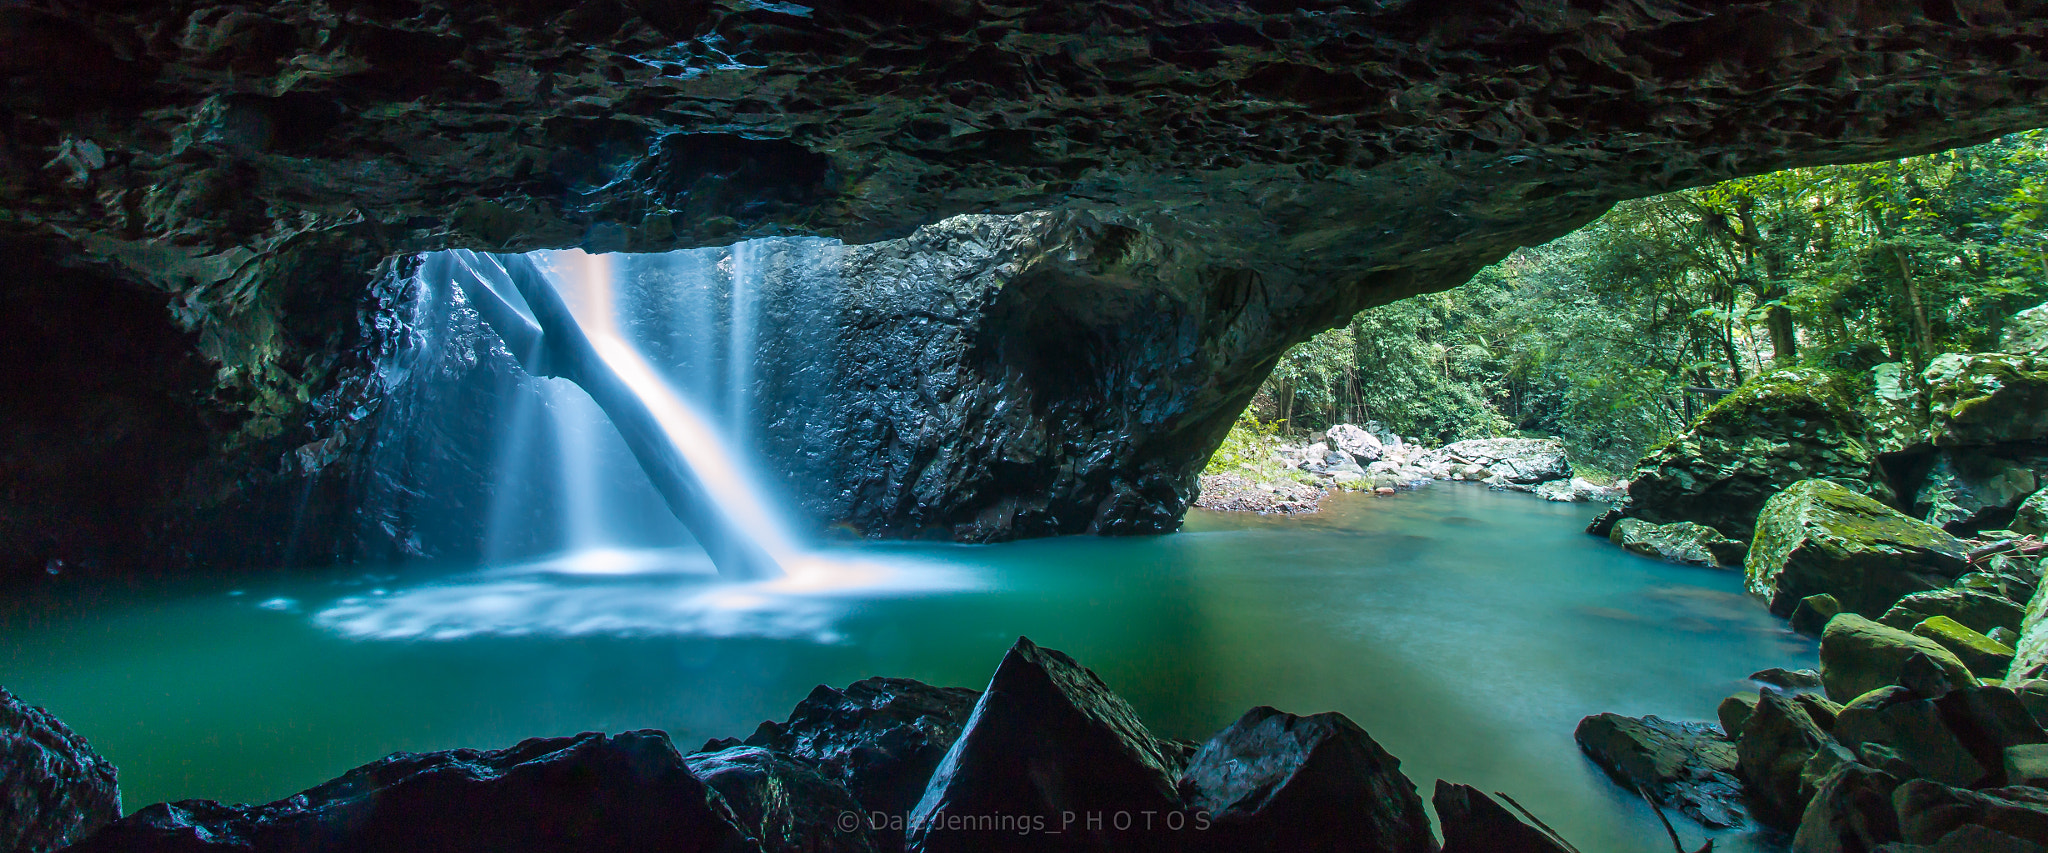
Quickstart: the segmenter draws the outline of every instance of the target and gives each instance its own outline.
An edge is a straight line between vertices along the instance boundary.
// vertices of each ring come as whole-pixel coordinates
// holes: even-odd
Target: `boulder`
[[[1574,732],[1579,747],[1628,791],[1643,791],[1656,802],[1675,809],[1708,827],[1721,828],[1740,825],[1747,819],[1737,772],[1736,744],[1710,724],[1667,721],[1655,716],[1633,718],[1605,712],[1584,718]]]
[[[1940,529],[1908,516],[1830,480],[1803,480],[1768,500],[1758,518],[1746,565],[1748,590],[1770,601],[1772,613],[1787,617],[1803,597],[1825,593],[1833,596],[1846,611],[1876,618],[1909,593],[1944,587],[1968,569],[1965,544]]]
[[[2016,508],[2014,517],[2008,524],[2009,530],[2024,535],[2041,536],[2048,535],[2048,489],[2042,489],[2030,495]]]
[[[1743,543],[1724,537],[1711,527],[1691,522],[1677,522],[1669,524],[1655,524],[1638,519],[1624,518],[1614,524],[1609,535],[1609,540],[1631,552],[1675,563],[1713,567],[1740,564],[1746,548]]]
[[[1913,498],[1913,515],[1961,536],[2014,523],[2017,510],[2024,500],[2044,485],[2036,471],[2048,470],[2048,461],[2039,451],[1994,450],[1976,447],[1942,448]]]
[[[2048,623],[2048,598],[2048,584],[2042,584],[2036,591],[2027,605],[2019,640],[2015,647],[2015,657],[2007,677],[2014,678],[2040,678],[2044,669],[2048,669]]]
[[[1937,356],[1922,376],[1929,390],[1930,433],[1935,445],[1948,447],[2048,440],[2048,360],[2002,353],[1976,353]]]
[[[1824,631],[1826,624],[1842,611],[1841,604],[1830,594],[1819,594],[1803,597],[1788,617],[1789,625],[1794,631],[1812,636],[1818,636]]]
[[[1814,478],[1834,479],[1854,490],[1888,500],[1891,496],[1860,418],[1849,402],[1855,394],[1854,383],[1836,374],[1808,367],[1769,372],[1752,380],[1708,409],[1688,430],[1646,455],[1629,475],[1629,514],[1655,523],[1693,521],[1711,526],[1730,538],[1747,541],[1767,499],[1797,482]]]
[[[1873,744],[1883,746],[1882,755],[1896,758],[1912,771],[1906,775],[1936,779],[1948,784],[1971,786],[1985,780],[1993,770],[1944,721],[1935,700],[1904,688],[1894,687],[1870,692],[1849,705],[1838,718],[1836,733],[1843,744],[1855,750]]]
[[[2024,621],[2026,609],[2001,596],[1983,591],[1961,588],[1947,588],[1908,594],[1888,609],[1878,621],[1892,628],[1908,630],[1933,616],[1946,617],[1979,632],[1987,634],[1997,627],[2018,632]]]
[[[891,848],[877,841],[877,830],[886,831],[892,823],[887,813],[869,813],[842,785],[820,774],[812,763],[758,747],[738,746],[715,752],[694,754],[685,758],[686,765],[732,812],[737,826],[760,845],[761,853],[874,853]],[[859,820],[847,821],[843,815],[859,815]]]
[[[1020,638],[1005,656],[962,731],[941,762],[908,820],[906,850],[930,853],[953,851],[1044,851],[1119,849],[1166,849],[1177,839],[1173,833],[1146,831],[1143,823],[1118,823],[1108,819],[1117,814],[1165,816],[1179,809],[1174,780],[1179,770],[1176,753],[1152,735],[1132,709],[1092,672],[1066,655]],[[974,823],[977,819],[1007,822],[1000,833]]]
[[[867,812],[902,817],[916,805],[939,762],[956,739],[972,711],[979,694],[969,689],[931,686],[909,679],[875,677],[856,682],[841,690],[820,685],[795,707],[785,723],[764,722],[744,743],[812,761],[823,775],[842,784]],[[879,844],[900,846],[902,828],[885,826],[875,832]]]
[[[1845,704],[1877,688],[1900,683],[1909,659],[1917,653],[1934,663],[1953,683],[1960,685],[1976,683],[1967,667],[1951,653],[1933,641],[1876,623],[1852,613],[1844,613],[1831,620],[1823,633],[1819,651],[1820,670],[1828,698]]]
[[[1330,428],[1326,435],[1326,439],[1330,445],[1346,453],[1360,461],[1368,463],[1379,459],[1383,451],[1383,443],[1370,432],[1353,424],[1339,424]]]
[[[1617,508],[1609,508],[1598,515],[1587,525],[1586,532],[1590,535],[1606,538],[1610,537],[1613,529],[1624,516],[1623,510]]]
[[[1934,616],[1913,627],[1913,634],[1936,642],[1952,653],[1970,669],[1971,673],[1981,678],[2004,678],[2014,657],[2012,649],[1945,616]]]
[[[0,687],[0,837],[0,850],[16,853],[48,853],[81,839],[122,816],[114,766],[94,752],[88,742],[40,707],[27,704]]]
[[[1792,826],[1800,819],[1815,784],[1826,769],[1850,757],[1809,714],[1804,706],[1782,693],[1766,689],[1745,723],[1737,748],[1737,771],[1746,784],[1759,818],[1774,825]]]
[[[174,851],[181,853],[300,853],[304,851],[491,853],[611,851],[736,851],[746,849],[744,837],[734,830],[732,813],[691,773],[664,733],[648,730],[612,735],[590,733],[569,737],[530,739],[508,749],[489,751],[462,749],[422,754],[400,753],[356,769],[327,783],[267,805],[227,805],[204,800],[152,805],[112,824],[70,850],[79,853]]]
[[[1743,692],[1726,697],[1717,707],[1717,716],[1724,734],[1732,740],[1739,739],[1749,718],[1753,715],[1760,700],[1760,694],[1753,692]]]
[[[1781,668],[1771,668],[1750,674],[1749,680],[1774,687],[1788,694],[1805,694],[1824,691],[1824,684],[1818,671],[1809,669],[1795,670],[1788,670]]]
[[[1905,364],[1893,362],[1876,365],[1867,373],[1867,381],[1873,392],[1858,399],[1858,410],[1864,419],[1870,445],[1878,453],[1902,453],[1923,446],[1926,441],[1926,413],[1921,390]]]
[[[2016,313],[2005,320],[2004,329],[1997,350],[2004,353],[2027,356],[2048,355],[2048,304],[2043,304]]]
[[[1466,479],[1483,479],[1487,476],[1499,475],[1509,483],[1531,485],[1570,478],[1572,471],[1561,441],[1553,439],[1494,438],[1459,441],[1440,448],[1433,455],[1447,462],[1482,468],[1485,472],[1476,477],[1468,474]]]
[[[1820,779],[1800,819],[1791,846],[1793,853],[1859,853],[1876,850],[1879,845],[1899,840],[1898,819],[1892,804],[1892,795],[1900,783],[1897,776],[1857,763],[1847,763],[1836,767]]]
[[[1208,819],[1208,828],[1190,835],[1187,849],[1284,853],[1354,852],[1433,853],[1436,848],[1428,815],[1413,783],[1399,771],[1399,762],[1378,746],[1362,729],[1340,714],[1326,713],[1302,717],[1259,706],[1198,748],[1177,785],[1187,809]]]
[[[1529,825],[1477,789],[1440,780],[1436,784],[1432,800],[1443,834],[1442,853],[1577,853],[1575,849],[1547,830]]]
[[[1925,845],[1943,853],[1967,851],[1990,853],[2037,851],[2048,846],[2048,791],[2029,787],[2009,787],[1978,791],[1959,790],[1927,779],[1905,780],[1892,795],[1902,839],[1908,843]]]

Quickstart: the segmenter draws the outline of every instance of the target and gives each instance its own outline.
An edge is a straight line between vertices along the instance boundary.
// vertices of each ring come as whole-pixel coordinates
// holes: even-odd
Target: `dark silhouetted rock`
[[[49,853],[83,838],[122,815],[114,766],[96,754],[85,740],[43,709],[26,703],[0,687],[0,850],[12,853]]]
[[[823,776],[811,762],[756,747],[738,746],[715,752],[694,754],[684,759],[690,771],[722,800],[732,813],[738,827],[758,842],[763,853],[870,853],[891,848],[877,842],[872,826],[888,826],[887,821],[876,820],[838,783]],[[858,815],[858,820],[846,821],[845,815]]]
[[[1098,677],[1066,655],[1020,638],[1005,656],[965,726],[936,771],[909,821],[907,849],[926,853],[1127,849],[1168,849],[1193,834],[1188,822],[1179,833],[1169,829],[1168,814],[1180,812],[1173,781],[1178,770],[1172,754]]]
[[[1737,744],[1738,771],[1752,797],[1758,817],[1768,823],[1787,827],[1797,824],[1822,772],[1850,755],[1791,697],[1768,688],[1743,726],[1743,734]]]
[[[1900,840],[1897,816],[1892,804],[1892,794],[1899,784],[1898,777],[1857,763],[1848,763],[1836,767],[1820,780],[1800,819],[1792,844],[1794,853],[1869,853],[1880,845]]]
[[[1760,693],[1744,692],[1727,697],[1717,707],[1717,717],[1721,725],[1723,733],[1731,739],[1739,740],[1749,717],[1753,714],[1760,699]]]
[[[1643,790],[1660,804],[1674,808],[1706,826],[1718,828],[1740,825],[1747,818],[1737,772],[1736,743],[1708,724],[1673,722],[1653,716],[1634,718],[1608,713],[1585,717],[1574,731],[1579,747],[1629,791]]]
[[[2048,791],[2026,787],[2006,787],[1978,791],[1960,790],[1927,779],[1906,780],[1893,795],[1901,836],[1905,842],[1927,845],[1941,851],[2001,853],[2048,849]]]
[[[1618,508],[1609,508],[1598,515],[1586,526],[1586,532],[1591,535],[1603,538],[1609,538],[1615,525],[1624,517],[1623,511]]]
[[[1302,717],[1259,706],[1198,748],[1177,785],[1187,810],[1208,815],[1209,828],[1190,837],[1187,849],[1284,853],[1433,853],[1436,848],[1427,814],[1413,783],[1399,771],[1399,763],[1349,719],[1333,712]]]
[[[1965,544],[1940,529],[1910,517],[1830,480],[1810,479],[1793,484],[1771,497],[1757,517],[1754,541],[1746,562],[1748,590],[1769,601],[1773,613],[1788,617],[1802,598],[1823,593],[1832,595],[1845,611],[1876,618],[1909,593],[1945,587],[1968,569]]]
[[[735,853],[753,848],[734,830],[730,814],[689,771],[665,735],[655,730],[609,735],[590,733],[564,738],[531,739],[501,751],[460,750],[420,754],[396,754],[287,799],[264,805],[236,806],[201,800],[152,805],[112,824],[72,850],[80,853],[562,853],[663,851]]]
[[[1852,613],[1844,613],[1831,620],[1823,634],[1819,650],[1821,675],[1829,698],[1845,704],[1872,690],[1901,682],[1909,662],[1914,655],[1924,656],[1956,685],[1974,684],[1975,680],[1965,665],[1946,649],[1933,641],[1881,625]]]
[[[910,679],[875,677],[856,682],[841,690],[820,686],[795,707],[785,723],[766,722],[744,742],[813,761],[824,775],[842,784],[867,812],[888,816],[875,833],[881,844],[901,843],[901,822],[921,798],[928,781],[972,713],[978,692],[962,688],[935,687]]]
[[[1443,831],[1442,853],[1573,853],[1572,848],[1547,832],[1528,824],[1486,795],[1471,787],[1438,780],[1431,800]]]
[[[1840,603],[1831,595],[1823,593],[1802,598],[1788,617],[1789,626],[1797,632],[1817,637],[1823,633],[1828,622],[1843,611]]]

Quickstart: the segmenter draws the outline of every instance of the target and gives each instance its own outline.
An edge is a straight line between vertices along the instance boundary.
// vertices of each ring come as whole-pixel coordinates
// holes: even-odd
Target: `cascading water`
[[[446,639],[481,634],[638,633],[834,637],[831,626],[855,600],[976,585],[933,565],[893,559],[886,565],[804,542],[785,484],[756,472],[749,453],[816,454],[805,438],[820,430],[837,372],[832,353],[843,248],[835,241],[794,237],[665,254],[601,255],[572,250],[501,256],[457,251],[429,255],[415,284],[433,301],[482,318],[520,366],[521,391],[504,397],[492,420],[497,426],[483,570],[400,591],[340,600],[316,616],[327,627],[361,637]],[[725,580],[716,582],[703,563],[706,556]]]

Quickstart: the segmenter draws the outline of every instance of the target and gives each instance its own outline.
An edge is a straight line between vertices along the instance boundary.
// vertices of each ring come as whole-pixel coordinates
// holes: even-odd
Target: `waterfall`
[[[615,485],[603,451],[623,444],[660,497],[725,576],[772,576],[807,558],[785,510],[741,451],[760,417],[764,382],[784,397],[802,398],[830,373],[781,353],[773,375],[755,365],[771,348],[764,335],[794,335],[796,359],[815,351],[809,338],[830,325],[811,315],[791,320],[790,303],[830,306],[838,249],[835,241],[790,238],[655,255],[606,255],[567,250],[503,256],[457,251],[430,254],[421,275],[452,280],[529,374],[572,381],[541,380],[537,407],[529,395],[510,405],[500,446],[509,454],[540,455],[552,448],[558,461],[551,489],[563,552],[597,552],[645,543],[635,527],[615,520],[635,509]],[[500,477],[523,478],[539,475],[530,458],[501,459]],[[490,527],[497,536],[524,515],[493,506]],[[786,430],[806,427],[806,420],[770,406],[775,422]],[[778,297],[779,317],[766,317],[771,296]],[[485,553],[501,559],[505,551],[486,542]]]

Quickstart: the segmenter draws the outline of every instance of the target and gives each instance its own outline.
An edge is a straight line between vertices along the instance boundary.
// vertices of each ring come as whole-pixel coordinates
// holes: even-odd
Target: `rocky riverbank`
[[[372,851],[758,851],[762,853],[874,853],[878,851],[1356,851],[1360,853],[1567,853],[1571,847],[1473,788],[1438,781],[1432,800],[1444,838],[1440,846],[1418,788],[1367,732],[1340,714],[1296,715],[1260,706],[1200,744],[1157,737],[1099,677],[1066,655],[1020,638],[1004,657],[985,691],[937,687],[906,679],[870,678],[838,690],[820,685],[781,722],[765,722],[748,738],[715,740],[686,755],[658,730],[533,739],[505,749],[391,755],[287,799],[256,806],[193,801],[150,805],[118,821],[81,799],[45,800],[8,815],[20,853],[46,853],[82,836],[73,853]],[[68,760],[82,766],[105,767],[76,737],[62,742]],[[21,803],[22,779],[8,776],[6,803]],[[13,749],[29,737],[8,729],[0,745]]]
[[[1624,785],[1713,827],[1753,818],[1790,833],[1795,851],[2048,851],[2048,597],[2041,593],[2048,511],[2048,305],[2011,318],[2003,352],[1943,355],[1917,376],[1885,364],[1861,378],[1803,367],[1758,377],[1708,411],[1690,430],[1652,453],[1633,472],[1627,502],[1588,528],[1632,549],[1683,562],[1742,567],[1748,591],[1795,630],[1820,637],[1815,670],[1753,674],[1758,690],[1727,697],[1711,724],[1599,715],[1585,719],[1577,733],[1582,748]]]
[[[1309,435],[1305,444],[1278,437],[1255,438],[1253,447],[1222,451],[1231,455],[1220,469],[1214,462],[1201,479],[1201,493],[1194,505],[1203,509],[1281,514],[1311,513],[1319,510],[1321,497],[1332,491],[1356,491],[1391,496],[1439,481],[1474,481],[1496,489],[1528,492],[1551,501],[1615,500],[1623,496],[1627,483],[1608,485],[1575,476],[1562,443],[1554,439],[1500,438],[1466,440],[1435,448],[1421,446],[1370,422],[1363,426],[1343,423]]]

